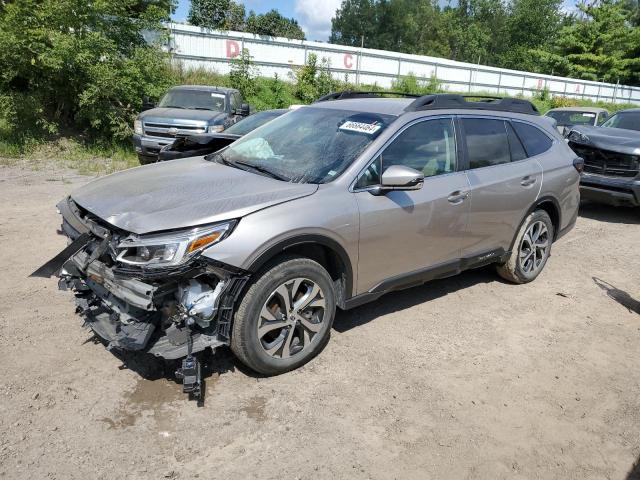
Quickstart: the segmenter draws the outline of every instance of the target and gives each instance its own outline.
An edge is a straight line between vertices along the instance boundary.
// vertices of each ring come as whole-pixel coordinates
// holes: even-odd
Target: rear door
[[[358,178],[353,190],[359,207],[360,217],[360,235],[357,292],[387,290],[415,282],[419,282],[422,275],[432,268],[455,268],[460,254],[460,243],[466,227],[468,208],[468,185],[465,173],[459,169],[453,117],[449,116],[421,120],[404,127],[382,150]],[[375,188],[379,183],[381,173],[391,165],[404,165],[423,172],[425,176],[423,187],[419,190],[407,191],[391,191],[381,195],[375,195]]]
[[[540,190],[542,179],[542,168],[534,158],[529,158],[523,145],[510,122],[503,118],[480,116],[460,116],[459,121],[463,137],[466,165],[466,173],[470,188],[470,206],[468,228],[462,247],[462,257],[484,257],[488,255],[498,255],[500,250],[508,251],[524,215],[537,198]]]

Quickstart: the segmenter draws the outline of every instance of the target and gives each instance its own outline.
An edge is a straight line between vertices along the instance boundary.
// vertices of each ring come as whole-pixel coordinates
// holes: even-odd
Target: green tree
[[[248,49],[244,48],[241,53],[231,61],[231,67],[229,77],[230,82],[233,87],[239,89],[245,98],[254,94],[255,94],[256,90],[255,78],[257,77],[257,71],[253,62],[253,58],[249,53]]]
[[[0,93],[5,116],[5,127],[20,133],[41,129],[54,132],[63,126],[110,138],[122,139],[129,135],[134,115],[140,109],[143,95],[157,96],[169,81],[168,65],[160,49],[148,44],[143,36],[144,31],[161,31],[160,20],[167,20],[174,5],[172,0],[119,0],[88,2],[81,0],[17,0],[3,4],[0,10],[0,63],[3,67],[0,77]],[[33,111],[38,111],[38,121],[32,122]],[[6,112],[14,113],[15,118],[6,119]]]
[[[246,24],[245,31],[253,34],[284,37],[294,39],[305,40],[304,33],[296,20],[292,18],[290,19],[282,16],[277,10],[273,9],[264,14],[256,14],[252,10],[246,20]]]
[[[245,25],[245,6],[232,0],[191,0],[190,10],[187,19],[190,24],[202,27],[221,30],[225,30],[244,31]]]
[[[534,52],[539,63],[545,71],[553,69],[555,73],[590,80],[636,84],[640,84],[640,28],[632,25],[629,16],[629,11],[625,6],[625,2],[617,0],[602,0],[591,4],[584,3],[577,5],[581,14],[560,30],[556,40],[550,49],[540,49]]]

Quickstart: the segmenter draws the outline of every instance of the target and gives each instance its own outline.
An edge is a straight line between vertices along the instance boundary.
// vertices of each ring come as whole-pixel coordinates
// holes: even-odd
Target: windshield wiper
[[[168,105],[161,107],[164,108],[171,108],[184,109],[186,108],[182,106],[172,105]]]
[[[192,107],[192,109],[199,110],[216,111],[214,108],[202,107]]]
[[[225,165],[241,169],[241,170],[248,171],[247,169],[241,167],[247,167],[252,170],[265,174],[273,178],[284,181],[289,182],[291,181],[291,179],[281,174],[272,171],[264,167],[241,161],[233,161],[226,158],[219,152],[215,152],[205,157],[206,160],[211,160],[218,159]]]
[[[278,173],[272,171],[264,167],[241,161],[234,161],[233,164],[245,166],[249,168],[258,172],[263,173],[273,178],[284,181],[289,182],[290,178]],[[229,162],[229,160],[223,158],[223,161]]]

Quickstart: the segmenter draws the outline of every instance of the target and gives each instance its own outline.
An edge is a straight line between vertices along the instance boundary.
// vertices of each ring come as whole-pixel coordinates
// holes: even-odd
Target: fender
[[[341,244],[334,240],[323,235],[313,234],[301,234],[283,240],[268,249],[257,257],[246,269],[253,273],[257,271],[272,258],[279,254],[284,252],[293,247],[304,244],[321,245],[328,248],[337,254],[345,267],[345,300],[351,298],[353,293],[353,268],[348,254]]]
[[[559,203],[556,198],[548,195],[541,197],[537,198],[534,202],[525,213],[522,217],[520,222],[517,227],[512,241],[510,247],[509,251],[513,251],[513,250],[520,227],[525,219],[541,204],[547,202],[552,202],[557,212],[558,218],[558,223],[557,228],[554,228],[554,241],[557,240],[559,231],[560,231],[562,223],[562,216],[561,209]]]

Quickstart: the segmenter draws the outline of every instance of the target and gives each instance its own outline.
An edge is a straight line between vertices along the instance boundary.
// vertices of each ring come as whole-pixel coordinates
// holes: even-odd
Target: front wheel
[[[538,276],[544,267],[549,257],[554,236],[554,227],[548,214],[542,210],[536,210],[525,219],[521,226],[509,258],[504,264],[498,265],[497,270],[500,276],[509,281],[519,284],[531,282]]]
[[[277,375],[299,367],[314,358],[327,343],[335,314],[336,305],[335,294],[331,277],[325,269],[315,261],[305,258],[285,257],[279,262],[263,270],[252,283],[241,301],[235,314],[231,342],[231,349],[243,363],[257,372],[267,375]]]

